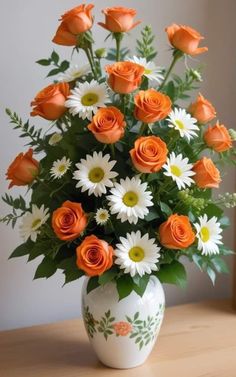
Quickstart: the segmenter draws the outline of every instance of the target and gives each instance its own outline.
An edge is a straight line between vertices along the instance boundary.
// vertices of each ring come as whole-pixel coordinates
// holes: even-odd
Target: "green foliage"
[[[52,259],[48,257],[44,257],[44,258],[38,267],[35,274],[34,279],[44,278],[48,278],[54,274],[56,272],[57,268],[56,262]]]
[[[172,75],[173,79],[168,82],[165,86],[163,91],[170,97],[173,102],[175,102],[178,100],[185,100],[190,98],[190,96],[189,92],[193,90],[197,90],[199,86],[195,83],[199,81],[196,77],[195,78],[192,74],[192,70],[187,70],[184,75],[184,77],[180,77],[179,75],[173,74]]]
[[[192,257],[193,262],[194,262],[201,271],[207,273],[213,284],[215,284],[216,274],[217,273],[228,273],[229,271],[228,267],[223,259],[219,256],[206,256],[199,254],[193,254]]]
[[[153,34],[151,26],[145,26],[143,30],[141,32],[141,38],[137,40],[136,41],[137,45],[136,49],[138,56],[145,58],[146,58],[147,62],[152,60],[156,57],[157,53],[156,49],[154,48],[153,44],[155,37],[155,35]]]
[[[187,279],[186,272],[184,266],[180,262],[175,260],[176,261],[171,262],[170,264],[162,265],[160,270],[154,274],[156,274],[156,275],[162,283],[173,284],[180,286],[181,288],[185,288],[187,283]]]
[[[64,60],[60,62],[60,58],[58,54],[57,54],[54,50],[49,58],[47,58],[41,59],[35,62],[38,63],[40,65],[48,67],[49,66],[55,66],[56,68],[51,69],[47,75],[47,77],[49,77],[57,75],[64,72],[68,69],[70,64],[69,63],[67,60]]]
[[[116,49],[114,48],[110,48],[108,51],[106,58],[107,60],[112,61],[116,61]],[[127,56],[128,54],[129,56],[130,52],[129,48],[121,48],[120,51],[120,60],[125,60]]]
[[[5,196],[2,196],[2,200],[8,205],[12,207],[12,213],[6,215],[0,218],[0,222],[5,223],[7,225],[11,224],[12,228],[14,228],[18,219],[27,211],[26,203],[24,199],[21,195],[17,198],[14,199],[12,196],[6,193]],[[19,214],[18,210],[22,211]]]

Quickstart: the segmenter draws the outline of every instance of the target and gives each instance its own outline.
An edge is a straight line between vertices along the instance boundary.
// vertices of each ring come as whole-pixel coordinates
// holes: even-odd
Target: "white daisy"
[[[198,135],[195,131],[199,131],[199,127],[196,125],[197,121],[195,118],[191,117],[191,115],[187,113],[185,109],[177,108],[173,109],[166,120],[169,121],[168,127],[173,128],[179,131],[181,137],[185,137],[189,142],[191,138],[192,138]]]
[[[142,276],[146,273],[150,275],[152,271],[157,271],[158,269],[157,264],[159,260],[160,256],[160,248],[155,243],[155,239],[150,239],[147,233],[143,236],[141,236],[141,232],[137,231],[126,235],[126,238],[120,236],[120,244],[117,244],[114,253],[116,257],[115,263],[120,266],[121,269],[124,269],[124,273],[129,273],[132,277],[137,274]]]
[[[101,208],[97,210],[95,216],[96,223],[99,225],[103,225],[106,224],[110,216],[109,211],[107,209]]]
[[[127,221],[131,224],[132,223],[136,224],[139,218],[143,219],[149,212],[148,206],[149,207],[153,205],[152,198],[152,193],[149,191],[147,191],[148,186],[146,182],[142,183],[139,177],[134,177],[131,179],[127,177],[126,179],[121,179],[119,183],[114,183],[114,187],[110,191],[111,195],[108,196],[109,203],[111,214],[117,214],[117,219],[119,219],[123,222]]]
[[[77,65],[70,65],[68,69],[64,72],[60,74],[59,79],[59,81],[70,82],[75,80],[87,74],[91,71],[89,63],[85,65],[80,67]]]
[[[60,133],[56,132],[53,134],[52,134],[48,141],[49,145],[54,146],[62,140],[62,135]]]
[[[71,165],[71,161],[64,156],[61,160],[59,159],[53,162],[53,165],[50,171],[51,176],[55,179],[57,178],[61,178],[69,169]]]
[[[43,204],[39,209],[36,205],[32,204],[32,212],[30,212],[24,215],[22,219],[22,222],[19,228],[21,237],[26,241],[29,237],[34,243],[36,241],[37,237],[37,236],[40,232],[40,227],[46,222],[50,215],[49,212],[48,214],[49,209],[45,209]]]
[[[163,164],[163,169],[165,170],[164,175],[171,177],[173,181],[175,181],[177,185],[179,190],[181,190],[181,188],[185,188],[187,185],[189,188],[194,181],[191,177],[196,173],[191,170],[194,164],[189,163],[189,159],[187,158],[183,158],[182,154],[180,154],[176,156],[174,152],[173,151],[168,159],[167,157],[167,162],[164,166]]]
[[[198,218],[199,223],[195,223],[194,225],[197,231],[196,238],[197,236],[198,242],[198,250],[200,250],[203,256],[204,255],[208,255],[219,254],[219,249],[218,245],[223,243],[221,242],[222,236],[221,234],[222,230],[220,224],[215,216],[211,218],[208,221],[208,218],[206,214],[203,215]]]
[[[111,155],[107,154],[103,157],[102,152],[94,152],[92,156],[87,154],[86,159],[81,159],[80,163],[76,164],[77,169],[74,173],[73,178],[78,181],[76,187],[81,188],[81,191],[84,192],[88,190],[88,195],[94,194],[96,197],[106,193],[107,191],[106,187],[113,187],[112,179],[116,177],[119,174],[111,170],[117,162],[115,161],[109,161]]]
[[[157,67],[154,62],[147,61],[146,58],[133,56],[133,58],[130,58],[129,61],[133,62],[140,65],[144,67],[145,71],[144,72],[144,76],[151,80],[155,80],[156,82],[160,84],[164,78],[164,77],[162,73],[162,69],[161,67]]]
[[[69,108],[69,112],[74,116],[78,114],[80,118],[87,119],[91,120],[94,113],[96,113],[99,107],[105,107],[105,102],[109,101],[107,94],[107,89],[105,83],[99,84],[97,81],[93,80],[91,82],[79,83],[75,88],[71,90],[71,93],[68,97],[67,101],[65,102],[65,106]]]

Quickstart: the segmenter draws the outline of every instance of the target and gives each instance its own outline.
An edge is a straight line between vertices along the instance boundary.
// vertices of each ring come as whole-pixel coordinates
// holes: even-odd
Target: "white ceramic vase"
[[[84,323],[92,346],[100,361],[107,366],[114,368],[125,369],[135,367],[144,363],[152,350],[159,332],[163,319],[165,303],[165,298],[163,289],[161,284],[157,278],[152,275],[142,298],[133,291],[129,296],[119,301],[115,283],[108,283],[93,290],[87,294],[87,286],[89,279],[87,278],[84,283],[82,293],[82,310]]]

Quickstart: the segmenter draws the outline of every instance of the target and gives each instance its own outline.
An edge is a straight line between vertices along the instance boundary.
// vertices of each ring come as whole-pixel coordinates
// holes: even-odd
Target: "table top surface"
[[[236,377],[236,312],[232,310],[230,301],[217,301],[182,305],[169,308],[166,311],[163,325],[155,347],[147,362],[143,366],[128,370],[115,370],[104,367],[97,359],[91,348],[81,320],[69,320],[51,324],[0,332],[0,377],[89,377],[93,376],[100,377],[169,377],[173,376],[190,377]]]

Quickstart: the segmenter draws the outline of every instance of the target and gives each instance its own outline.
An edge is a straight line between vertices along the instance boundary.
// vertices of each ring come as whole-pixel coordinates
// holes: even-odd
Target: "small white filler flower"
[[[108,210],[103,208],[99,208],[96,212],[95,216],[95,220],[98,225],[105,225],[107,222],[110,216],[109,212]]]
[[[61,160],[59,159],[53,162],[53,165],[50,171],[51,176],[55,179],[59,179],[66,174],[66,173],[69,169],[71,165],[71,161],[64,156]]]

